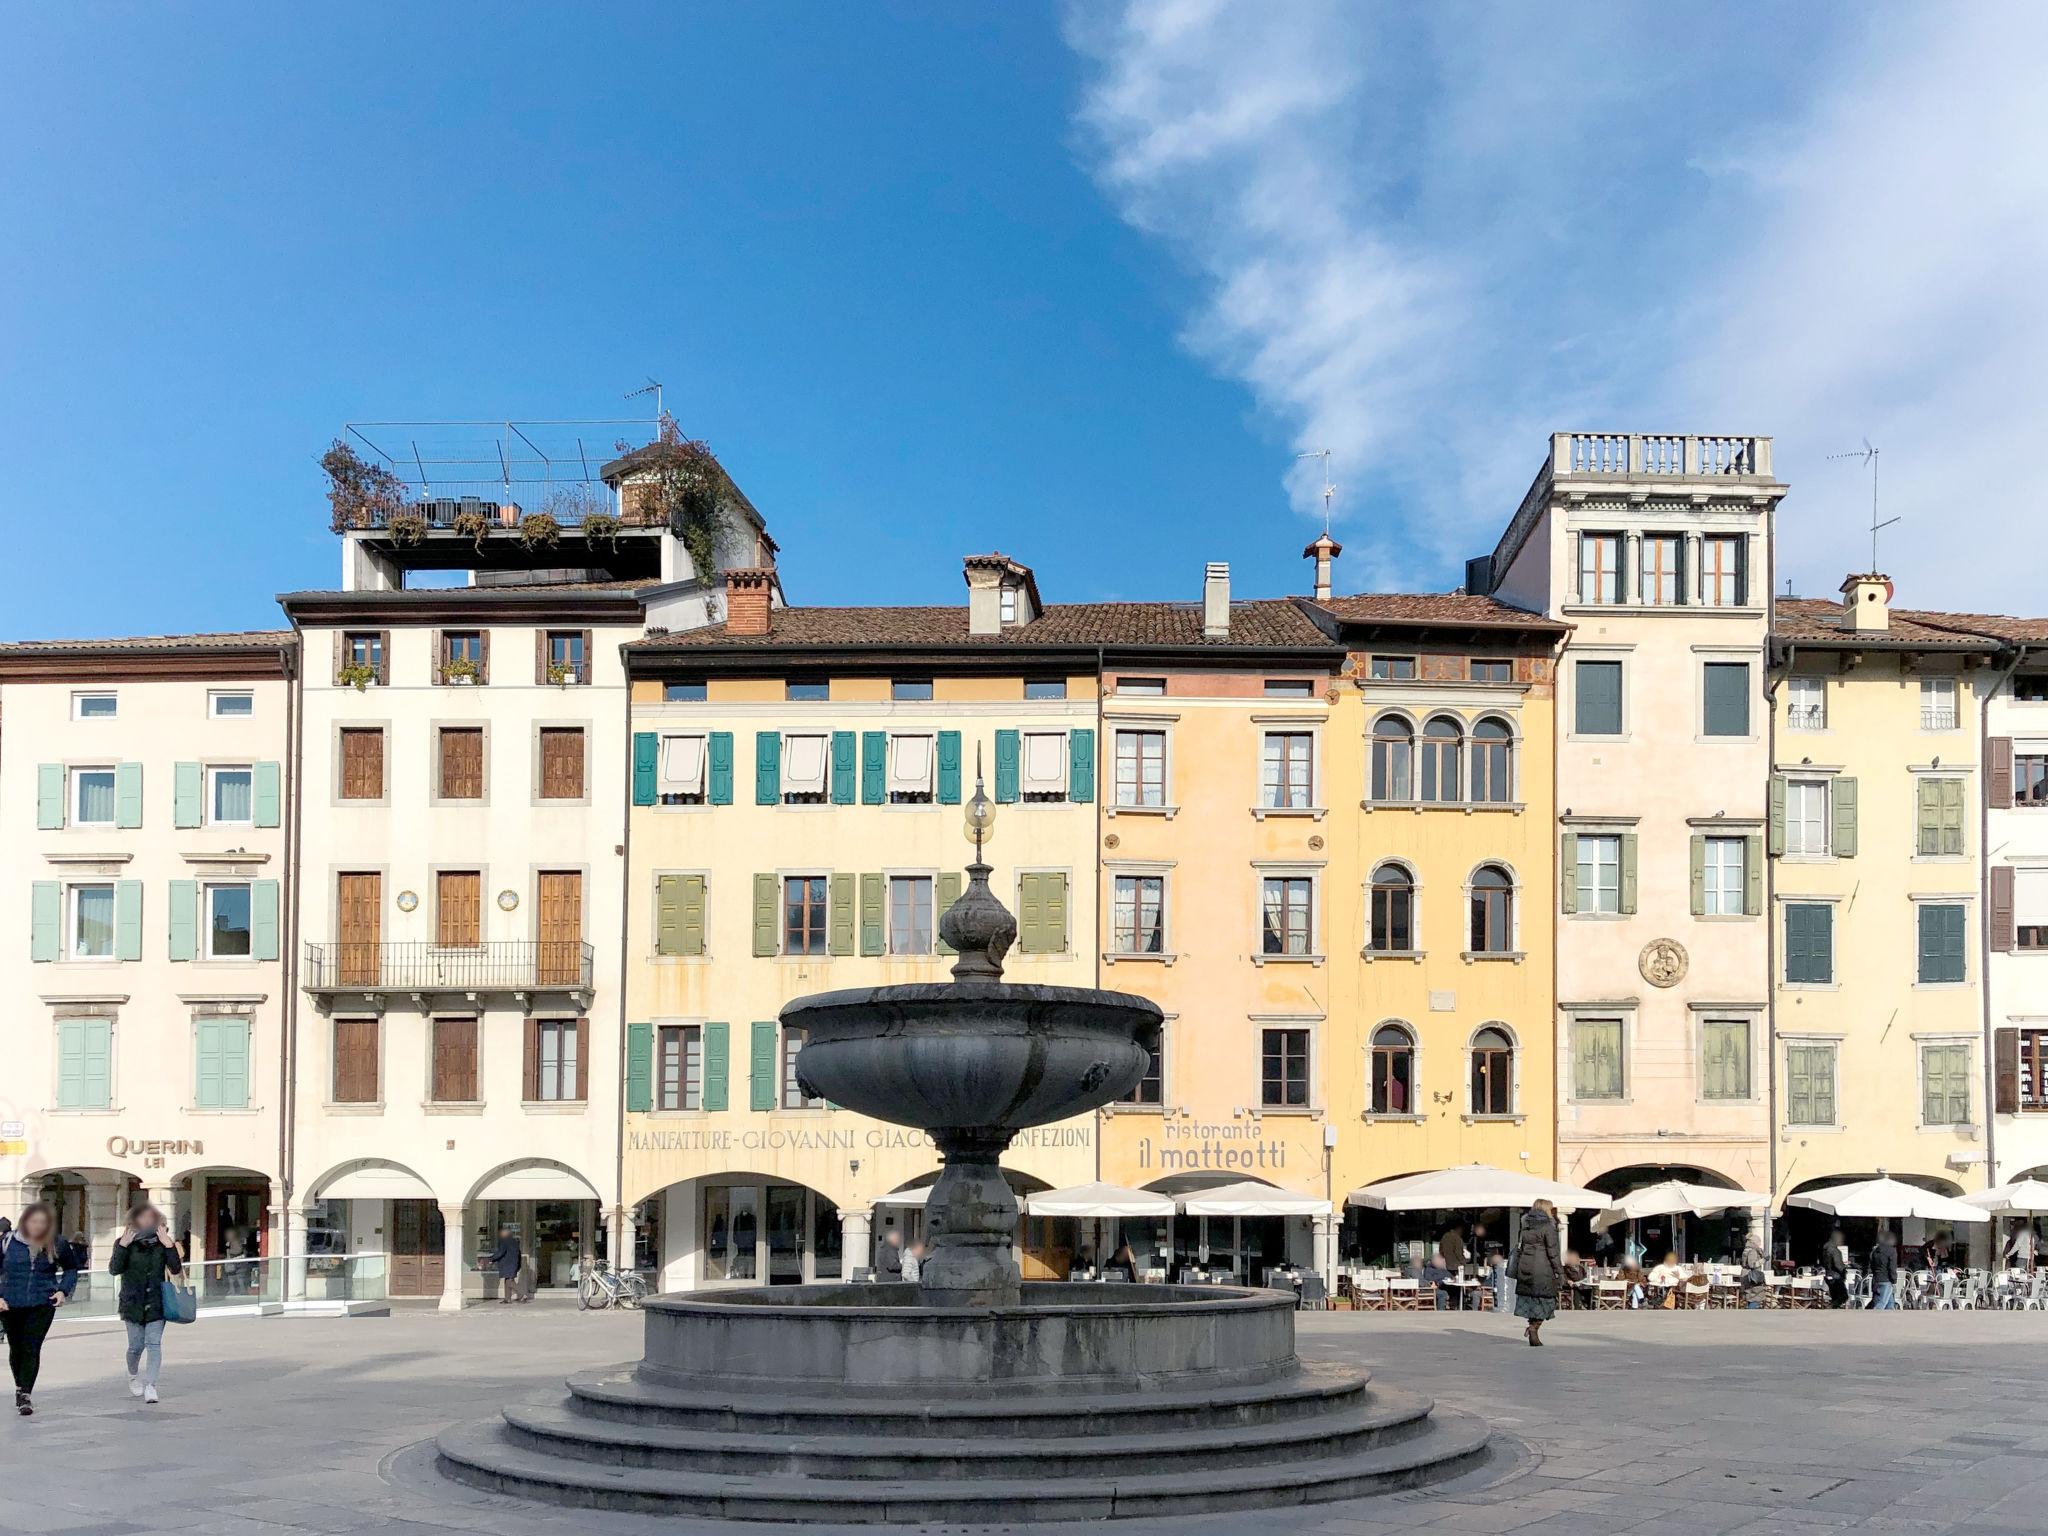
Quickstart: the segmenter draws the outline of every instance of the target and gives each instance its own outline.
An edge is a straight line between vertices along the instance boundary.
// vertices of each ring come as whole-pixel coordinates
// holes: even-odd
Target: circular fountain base
[[[751,1520],[912,1523],[1080,1520],[1268,1507],[1369,1496],[1456,1476],[1484,1457],[1489,1431],[1476,1418],[1434,1411],[1428,1399],[1375,1387],[1364,1372],[1302,1364],[1293,1353],[1293,1298],[1264,1290],[1029,1283],[1016,1308],[926,1308],[915,1285],[824,1286],[686,1295],[648,1302],[646,1358],[637,1366],[573,1377],[564,1399],[448,1430],[438,1441],[442,1471],[468,1484],[575,1506]]]

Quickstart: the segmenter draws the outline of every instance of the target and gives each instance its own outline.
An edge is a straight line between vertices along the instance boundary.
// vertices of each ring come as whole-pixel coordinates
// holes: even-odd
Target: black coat
[[[1511,1272],[1519,1291],[1538,1298],[1553,1298],[1558,1295],[1563,1272],[1556,1224],[1543,1212],[1531,1209],[1523,1221]]]
[[[115,1243],[108,1271],[120,1279],[117,1313],[125,1321],[144,1324],[163,1320],[162,1283],[166,1275],[180,1273],[182,1266],[176,1248],[160,1240],[146,1241],[139,1237],[127,1243]]]
[[[500,1239],[488,1262],[493,1266],[502,1280],[509,1280],[518,1276],[522,1266],[523,1256],[520,1243],[516,1238],[508,1236]]]
[[[1871,1252],[1868,1263],[1872,1284],[1890,1283],[1895,1285],[1899,1278],[1899,1263],[1897,1250],[1881,1242]]]
[[[875,1264],[877,1275],[885,1279],[900,1279],[903,1265],[903,1249],[885,1241],[878,1246]]]

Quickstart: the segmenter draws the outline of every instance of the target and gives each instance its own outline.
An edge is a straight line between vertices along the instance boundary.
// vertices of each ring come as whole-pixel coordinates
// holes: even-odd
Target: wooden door
[[[440,1209],[433,1201],[408,1199],[391,1201],[391,1225],[389,1293],[394,1296],[439,1296],[445,1283],[445,1231]]]
[[[337,901],[339,936],[339,981],[344,985],[376,986],[380,981],[381,874],[375,873],[345,873],[339,876]]]
[[[443,947],[476,947],[480,942],[480,873],[476,871],[441,871],[437,878],[437,942]]]
[[[1023,1240],[1020,1246],[1020,1270],[1025,1280],[1066,1280],[1071,1272],[1075,1253],[1074,1247],[1075,1221],[1069,1218],[1025,1217],[1023,1224]]]
[[[537,981],[542,986],[576,986],[582,981],[582,930],[581,873],[576,871],[548,871],[539,875]]]

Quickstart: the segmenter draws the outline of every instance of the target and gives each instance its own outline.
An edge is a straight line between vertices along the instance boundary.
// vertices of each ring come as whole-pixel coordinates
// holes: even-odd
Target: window
[[[1369,660],[1369,675],[1372,680],[1387,681],[1413,681],[1416,676],[1416,658],[1412,656],[1374,655]]]
[[[253,825],[253,800],[254,772],[250,766],[212,767],[207,770],[207,813],[209,825]]]
[[[1113,882],[1113,949],[1118,955],[1163,954],[1163,875],[1118,875]]]
[[[1115,733],[1115,803],[1120,807],[1164,807],[1164,793],[1166,733],[1160,730],[1120,730]]]
[[[706,737],[700,734],[662,736],[660,744],[659,769],[659,803],[665,805],[701,805],[706,803],[707,761]]]
[[[1708,1018],[1702,1024],[1701,1097],[1707,1100],[1745,1101],[1751,1098],[1751,1021],[1745,1018],[1723,1019]]]
[[[932,701],[934,694],[934,682],[930,679],[892,679],[891,690],[892,699],[899,702],[921,702]]]
[[[446,800],[479,800],[484,794],[484,733],[481,727],[441,727],[439,731],[439,798]]]
[[[385,652],[382,632],[348,632],[343,635],[342,653],[344,668],[369,668],[372,675],[371,680],[381,684],[384,680]]]
[[[829,683],[825,681],[801,681],[791,680],[786,683],[785,694],[786,700],[792,702],[822,702],[829,700]]]
[[[1261,1104],[1269,1108],[1304,1108],[1310,1105],[1309,1084],[1310,1030],[1303,1028],[1266,1028],[1262,1033]]]
[[[1470,1113],[1476,1116],[1505,1116],[1513,1114],[1513,1044],[1504,1031],[1489,1025],[1474,1034],[1470,1055]]]
[[[656,1107],[664,1111],[697,1110],[702,1107],[703,1061],[701,1026],[662,1026],[658,1031],[658,1075]]]
[[[1578,597],[1580,602],[1590,604],[1615,604],[1621,601],[1620,578],[1621,535],[1586,533],[1579,538],[1579,574]]]
[[[1302,957],[1313,953],[1312,880],[1306,877],[1266,877],[1263,881],[1262,920],[1264,955]]]
[[[1468,950],[1477,953],[1510,953],[1514,948],[1513,883],[1505,870],[1495,865],[1482,865],[1472,875],[1470,895]]]
[[[1312,732],[1268,731],[1263,735],[1261,765],[1261,806],[1267,809],[1309,809],[1313,804],[1312,765],[1314,738]]]
[[[931,804],[934,797],[935,742],[929,734],[892,735],[887,740],[887,771],[886,780],[889,802],[893,804]]]
[[[1744,662],[1709,662],[1704,665],[1703,694],[1704,713],[1702,733],[1708,736],[1747,737],[1750,733],[1749,665]]]
[[[1745,561],[1746,539],[1739,535],[1712,535],[1701,540],[1701,596],[1703,604],[1710,607],[1739,607],[1746,602]]]
[[[436,872],[436,943],[443,948],[475,948],[481,945],[481,923],[482,887],[481,872],[476,870],[442,870]]]
[[[1416,950],[1415,915],[1415,881],[1409,870],[1401,864],[1390,862],[1379,865],[1372,873],[1368,948],[1375,953],[1406,954]]]
[[[1512,731],[1503,721],[1490,717],[1481,719],[1474,725],[1470,747],[1470,800],[1475,803],[1505,804],[1512,801]]]
[[[1264,683],[1264,696],[1270,698],[1306,699],[1315,697],[1316,685],[1313,679],[1279,679],[1267,678]]]
[[[1959,725],[1957,682],[1952,678],[1922,678],[1920,685],[1921,729],[1932,731],[1954,731]]]
[[[477,684],[484,680],[485,654],[484,637],[481,631],[442,631],[440,638],[439,681],[449,684]]]
[[[1833,1042],[1819,1043],[1793,1042],[1786,1047],[1786,1119],[1788,1124],[1799,1126],[1833,1126],[1836,1122],[1837,1045]]]
[[[2014,677],[2011,686],[2011,693],[2014,700],[2024,702],[2048,702],[2048,673],[2038,673]]]
[[[536,1077],[532,1099],[539,1102],[569,1102],[581,1099],[580,1066],[581,1026],[578,1020],[541,1020],[534,1025],[536,1048]]]
[[[789,734],[782,737],[780,778],[781,796],[783,805],[823,804],[827,800],[828,738],[822,734]]]
[[[2015,754],[2013,803],[2016,808],[2033,808],[2048,807],[2048,752],[2032,750]]]
[[[1041,803],[1061,802],[1067,798],[1069,755],[1067,734],[1063,731],[1045,732],[1028,731],[1023,733],[1021,743],[1021,790],[1023,801]]]
[[[928,876],[891,876],[888,889],[888,952],[892,955],[930,955],[934,948],[934,898],[933,879]]]
[[[1819,731],[1827,729],[1826,696],[1826,680],[1818,677],[1794,677],[1786,680],[1787,700],[1786,712],[1788,729],[1800,731]]]
[[[1747,840],[1741,837],[1709,836],[1701,840],[1702,863],[1701,914],[1709,916],[1741,916],[1747,912],[1746,885],[1746,862]]]
[[[1788,855],[1825,856],[1830,852],[1829,786],[1825,779],[1787,779],[1785,791],[1786,816],[1785,848]]]
[[[76,960],[112,959],[115,952],[116,891],[112,883],[75,884],[68,887],[69,918],[67,926],[69,958]]]
[[[1931,1127],[1968,1125],[1972,1123],[1970,1083],[1971,1073],[1971,1048],[1967,1042],[1922,1043],[1921,1049],[1922,1125]]]
[[[1065,679],[1026,679],[1024,686],[1024,699],[1029,700],[1064,700],[1067,696],[1067,684]]]
[[[1003,624],[1011,624],[1016,622],[1018,617],[1018,588],[1004,583],[999,589],[999,621]]]
[[[340,1104],[377,1102],[380,1097],[379,1021],[375,1018],[336,1018],[333,1024],[333,1064],[332,1101]]]
[[[586,654],[586,637],[582,631],[551,631],[545,637],[546,680],[550,682],[585,683],[590,682]]]
[[[673,681],[664,683],[664,702],[706,702],[708,695],[707,682],[700,680]]]
[[[1163,1065],[1164,1049],[1163,1026],[1159,1030],[1142,1033],[1136,1038],[1148,1057],[1143,1073],[1133,1089],[1118,1102],[1126,1104],[1159,1106],[1163,1104]]]
[[[1964,783],[1960,778],[1922,776],[1917,781],[1917,827],[1916,854],[1927,857],[1959,857],[1965,852]]]
[[[1580,660],[1575,663],[1575,707],[1574,730],[1577,735],[1617,736],[1623,733],[1622,664],[1619,660]]]
[[[2018,951],[2036,953],[2048,951],[2048,868],[2016,868],[2011,871],[2011,901],[2013,946]],[[1999,871],[1995,867],[1992,873],[1994,911],[1999,905]]]
[[[1917,908],[1918,951],[1917,980],[1924,984],[1962,983],[1965,979],[1966,931],[1966,908],[1959,903],[1920,903]]]
[[[1471,658],[1468,662],[1468,680],[1475,683],[1505,684],[1513,682],[1513,661],[1506,659]]]
[[[72,700],[72,717],[77,720],[110,719],[117,717],[117,695],[109,692],[73,693]]]
[[[539,798],[546,799],[581,800],[585,794],[585,733],[581,727],[542,727],[539,732]]]
[[[1374,724],[1371,750],[1370,797],[1374,802],[1397,803],[1413,800],[1414,735],[1412,729],[1404,719],[1387,715]]]
[[[478,1021],[473,1017],[435,1017],[431,1023],[431,1098],[434,1103],[478,1103]]]
[[[1819,903],[1787,903],[1785,907],[1785,982],[1794,985],[1828,985],[1833,983],[1832,927],[1833,909],[1831,905]]]
[[[814,1109],[824,1107],[826,1100],[807,1095],[799,1080],[796,1067],[798,1057],[807,1039],[807,1031],[801,1028],[784,1027],[781,1032],[781,1056],[782,1062],[781,1107],[785,1109]]]
[[[1573,1097],[1578,1100],[1618,1100],[1624,1098],[1623,1021],[1617,1018],[1574,1018],[1571,1025]]]
[[[827,883],[826,876],[793,876],[783,879],[784,910],[782,954],[795,956],[822,955],[827,953],[828,916]]]
[[[1413,1112],[1415,1076],[1415,1039],[1404,1026],[1389,1023],[1380,1025],[1373,1035],[1370,1060],[1370,1113],[1386,1115],[1403,1115]]]
[[[1642,603],[1665,606],[1683,603],[1682,558],[1683,540],[1677,535],[1645,534],[1640,541],[1639,593]]]
[[[111,1084],[112,1019],[104,1017],[70,1017],[57,1020],[57,1108],[73,1110],[106,1109],[112,1107]]]
[[[343,727],[339,733],[340,779],[340,799],[380,800],[384,797],[384,733],[381,728]]]
[[[116,820],[116,794],[117,772],[114,768],[72,769],[71,824],[77,827],[113,827]]]
[[[2048,1030],[2028,1029],[2017,1031],[2017,1090],[2019,1106],[2024,1111],[2037,1111],[2048,1109]]]
[[[1426,803],[1457,802],[1460,796],[1462,729],[1457,720],[1440,716],[1431,719],[1425,724],[1421,749],[1420,772],[1418,776],[1419,798]]]
[[[203,888],[204,937],[204,954],[207,959],[246,959],[252,954],[251,931],[251,887],[245,883],[206,884]]]
[[[1576,837],[1577,900],[1576,909],[1578,913],[1616,914],[1620,912],[1621,857],[1622,837],[1618,834],[1582,834]]]
[[[209,694],[209,715],[213,718],[248,718],[253,716],[253,693],[241,691],[214,691]]]
[[[1116,693],[1120,695],[1145,697],[1164,696],[1166,691],[1164,677],[1142,677],[1120,676],[1116,683]]]

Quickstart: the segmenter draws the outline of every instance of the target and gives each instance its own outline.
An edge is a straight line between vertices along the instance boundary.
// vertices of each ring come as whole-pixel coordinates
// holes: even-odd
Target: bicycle
[[[602,1310],[616,1302],[620,1307],[637,1309],[648,1293],[646,1282],[638,1273],[613,1271],[605,1259],[595,1258],[584,1266],[578,1282],[579,1304],[583,1310]]]

